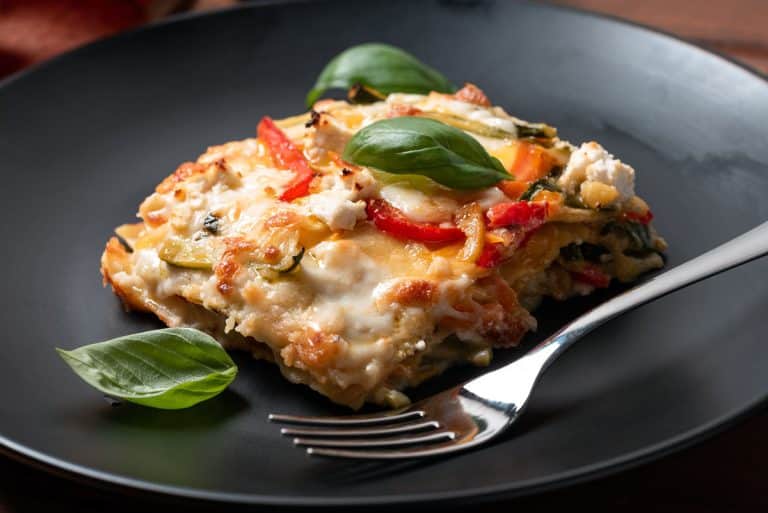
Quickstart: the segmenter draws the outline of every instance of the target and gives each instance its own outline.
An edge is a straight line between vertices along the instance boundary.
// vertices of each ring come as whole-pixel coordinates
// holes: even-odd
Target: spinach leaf
[[[560,188],[547,178],[542,178],[532,183],[525,192],[521,195],[520,200],[529,201],[539,192],[544,190],[556,192],[562,192]]]
[[[627,249],[627,253],[642,255],[652,251],[656,251],[653,245],[649,229],[647,225],[631,221],[625,221],[621,222],[610,222],[606,224],[602,231],[603,235],[612,231],[625,236],[629,238],[630,244]]]

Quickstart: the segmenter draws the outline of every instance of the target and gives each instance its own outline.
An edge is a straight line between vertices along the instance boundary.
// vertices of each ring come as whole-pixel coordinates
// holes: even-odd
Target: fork
[[[294,437],[294,444],[305,447],[308,454],[331,457],[369,459],[400,459],[442,455],[479,446],[500,435],[518,419],[528,403],[537,380],[551,363],[578,339],[614,317],[686,286],[768,254],[768,221],[752,230],[716,248],[628,290],[601,304],[563,327],[514,362],[401,409],[380,413],[334,417],[269,414],[269,421],[293,424],[280,430],[283,435]]]

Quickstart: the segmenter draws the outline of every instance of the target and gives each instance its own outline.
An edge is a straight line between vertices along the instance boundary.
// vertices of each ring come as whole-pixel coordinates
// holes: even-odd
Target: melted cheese
[[[399,104],[411,105],[424,111],[443,112],[481,123],[489,127],[501,129],[515,136],[517,132],[514,118],[508,115],[500,107],[487,107],[457,100],[448,95],[434,93],[429,95],[397,94],[388,95],[386,102],[392,105]]]
[[[376,310],[373,299],[373,290],[386,275],[382,268],[361,250],[358,244],[352,240],[324,241],[309,251],[309,258],[302,265],[302,277],[315,293],[314,303],[310,315],[309,323],[314,323],[319,330],[341,333],[344,338],[350,341],[367,341],[378,338],[390,333],[393,328],[393,315],[388,312],[381,313]]]
[[[407,217],[414,221],[424,223],[439,223],[452,221],[454,214],[458,207],[458,201],[446,195],[428,195],[405,184],[394,184],[383,187],[380,193],[382,198],[404,213]]]
[[[562,245],[583,241],[601,243],[599,227],[611,214],[583,209],[561,209],[558,219],[571,221],[544,225],[503,269],[487,269],[459,258],[462,241],[440,247],[395,239],[366,221],[366,202],[374,198],[386,200],[413,222],[453,224],[458,209],[474,201],[484,211],[510,199],[496,186],[474,191],[453,191],[422,178],[416,187],[415,181],[338,162],[338,152],[357,129],[389,116],[394,105],[411,105],[422,110],[448,113],[515,134],[515,119],[497,107],[483,107],[438,94],[422,95],[392,94],[386,101],[360,107],[332,101],[317,102],[315,109],[328,113],[329,124],[305,128],[303,117],[284,130],[301,147],[318,175],[312,182],[309,195],[288,203],[277,199],[295,175],[290,170],[276,169],[265,145],[254,138],[210,148],[195,164],[185,164],[142,203],[139,213],[144,222],[131,237],[134,252],[123,251],[116,239],[109,243],[102,259],[103,275],[130,307],[153,311],[168,324],[196,326],[216,333],[229,347],[246,348],[275,360],[288,380],[307,384],[338,402],[358,408],[365,401],[403,401],[405,397],[394,389],[412,386],[459,360],[487,362],[495,337],[511,335],[512,343],[536,323],[517,303],[513,289],[498,288],[501,274],[534,304],[537,295],[578,293],[583,287],[569,283],[555,287],[552,276],[569,275],[556,263]],[[633,195],[634,171],[598,146],[585,145],[575,151],[561,179],[561,186],[576,193],[583,182],[593,181],[616,187],[623,201]],[[634,269],[660,265],[658,259],[633,260],[622,255],[623,241],[611,241],[614,271],[622,279],[630,279]],[[510,140],[473,136],[490,151],[510,145]],[[181,259],[169,258],[167,244],[177,248],[194,247]],[[209,215],[217,218],[215,229],[204,225]],[[444,342],[452,334],[461,341]]]

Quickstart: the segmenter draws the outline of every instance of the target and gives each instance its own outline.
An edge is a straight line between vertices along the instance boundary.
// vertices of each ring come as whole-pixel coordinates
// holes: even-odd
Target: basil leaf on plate
[[[508,180],[513,178],[505,169],[499,160],[489,155],[481,144],[461,130],[431,119],[418,117],[399,117],[375,122],[357,132],[347,144],[343,154],[344,160],[358,165],[371,167],[388,173],[425,176],[444,186],[456,189],[474,189],[488,187],[502,180]]]
[[[238,369],[227,353],[215,339],[200,331],[189,328],[170,328],[139,333],[81,347],[70,351],[56,349],[66,363],[85,381],[105,394],[134,403],[161,409],[177,409],[186,408],[213,397],[223,391],[235,378]]]
[[[306,97],[307,106],[311,106],[327,89],[338,88],[348,89],[358,84],[370,87],[381,93],[387,94],[395,92],[425,94],[434,91],[445,93],[455,92],[456,88],[439,72],[426,65],[410,54],[390,45],[378,43],[366,43],[349,48],[336,56],[328,63],[319,76],[314,86]]]

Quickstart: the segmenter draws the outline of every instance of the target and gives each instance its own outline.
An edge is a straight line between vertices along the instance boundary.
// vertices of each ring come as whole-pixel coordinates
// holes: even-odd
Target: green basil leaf
[[[445,186],[456,189],[474,189],[488,187],[502,180],[512,179],[499,160],[489,155],[481,144],[463,131],[432,119],[417,117],[399,117],[375,122],[357,132],[347,144],[343,154],[344,160],[358,165],[371,167],[388,173],[425,176]]]
[[[410,54],[396,47],[379,43],[367,43],[349,48],[336,56],[326,65],[306,99],[307,106],[311,106],[327,89],[338,88],[348,89],[358,84],[373,88],[379,92],[386,94],[395,92],[424,94],[434,91],[445,93],[455,92],[456,88],[439,72],[424,64]]]
[[[139,333],[81,347],[70,351],[56,349],[66,363],[85,381],[105,394],[134,403],[161,409],[179,409],[189,407],[217,395],[231,383],[237,374],[237,367],[226,352],[215,339],[200,331],[189,328],[170,328]]]

